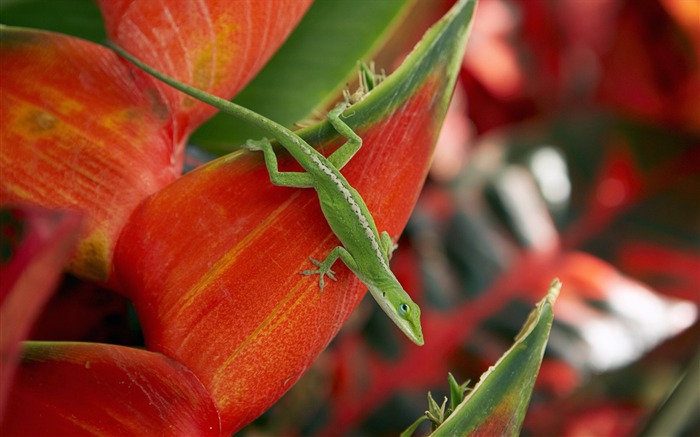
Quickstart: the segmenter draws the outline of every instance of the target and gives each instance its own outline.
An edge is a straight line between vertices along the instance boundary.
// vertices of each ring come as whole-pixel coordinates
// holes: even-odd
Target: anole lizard
[[[423,345],[424,341],[420,323],[420,308],[411,299],[389,268],[389,260],[395,245],[387,232],[379,234],[372,216],[359,193],[350,185],[340,171],[362,145],[362,139],[339,117],[349,104],[345,101],[329,112],[327,119],[338,133],[348,138],[347,142],[326,158],[293,132],[253,111],[175,80],[146,65],[119,47],[111,45],[114,50],[140,68],[158,79],[183,92],[246,122],[253,124],[278,141],[303,168],[306,172],[279,172],[276,155],[269,140],[249,140],[244,147],[250,151],[262,151],[271,182],[276,185],[303,188],[314,188],[318,195],[322,211],[332,230],[342,244],[331,251],[323,262],[310,259],[319,268],[300,272],[307,275],[320,274],[319,287],[324,288],[324,276],[336,280],[331,267],[338,258],[365,284],[381,308],[400,329],[417,345]]]

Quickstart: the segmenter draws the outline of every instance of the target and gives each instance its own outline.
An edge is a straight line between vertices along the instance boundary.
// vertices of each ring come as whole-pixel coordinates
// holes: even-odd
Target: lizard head
[[[412,301],[410,297],[397,282],[381,287],[369,286],[369,290],[382,309],[407,337],[417,345],[422,346],[424,342],[420,321],[420,307]]]

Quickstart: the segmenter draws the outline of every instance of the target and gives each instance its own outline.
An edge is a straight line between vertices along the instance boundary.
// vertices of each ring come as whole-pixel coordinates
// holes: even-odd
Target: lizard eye
[[[406,316],[409,312],[410,308],[408,304],[404,303],[402,303],[398,306],[399,314],[402,316]]]

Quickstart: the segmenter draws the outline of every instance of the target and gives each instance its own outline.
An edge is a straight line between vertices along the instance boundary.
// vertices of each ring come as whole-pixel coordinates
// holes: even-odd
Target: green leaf
[[[512,346],[493,367],[483,374],[479,382],[454,412],[432,435],[437,436],[465,436],[482,435],[517,436],[522,425],[542,359],[553,319],[552,305],[558,296],[562,283],[556,278],[552,283],[546,296],[531,314]]]
[[[95,2],[88,0],[0,0],[0,20],[7,25],[40,29],[62,33],[100,43],[107,39],[100,12]]]
[[[448,379],[450,390],[450,406],[448,411],[448,415],[455,411],[456,407],[463,402],[464,398],[464,393],[467,389],[469,381],[467,381],[461,385],[457,383],[454,377],[451,373],[448,373]]]
[[[327,106],[352,77],[359,61],[371,57],[400,20],[410,1],[406,0],[376,0],[358,3],[352,1],[316,0],[290,37],[254,80],[235,98],[234,102],[261,114],[287,127],[310,116],[315,109]],[[249,138],[258,138],[264,135],[252,126],[218,113],[195,132],[190,141],[214,153],[222,154],[229,152]]]

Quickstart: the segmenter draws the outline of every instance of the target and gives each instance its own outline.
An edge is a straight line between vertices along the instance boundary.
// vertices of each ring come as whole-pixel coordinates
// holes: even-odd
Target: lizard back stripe
[[[347,202],[371,243],[372,248],[383,267],[389,270],[389,268],[382,254],[381,248],[369,223],[366,217],[362,214],[362,210],[353,197],[352,194],[338,177],[319,157],[310,150],[309,146],[294,138],[295,144],[301,148],[306,153],[322,172],[329,176],[331,180]]]

